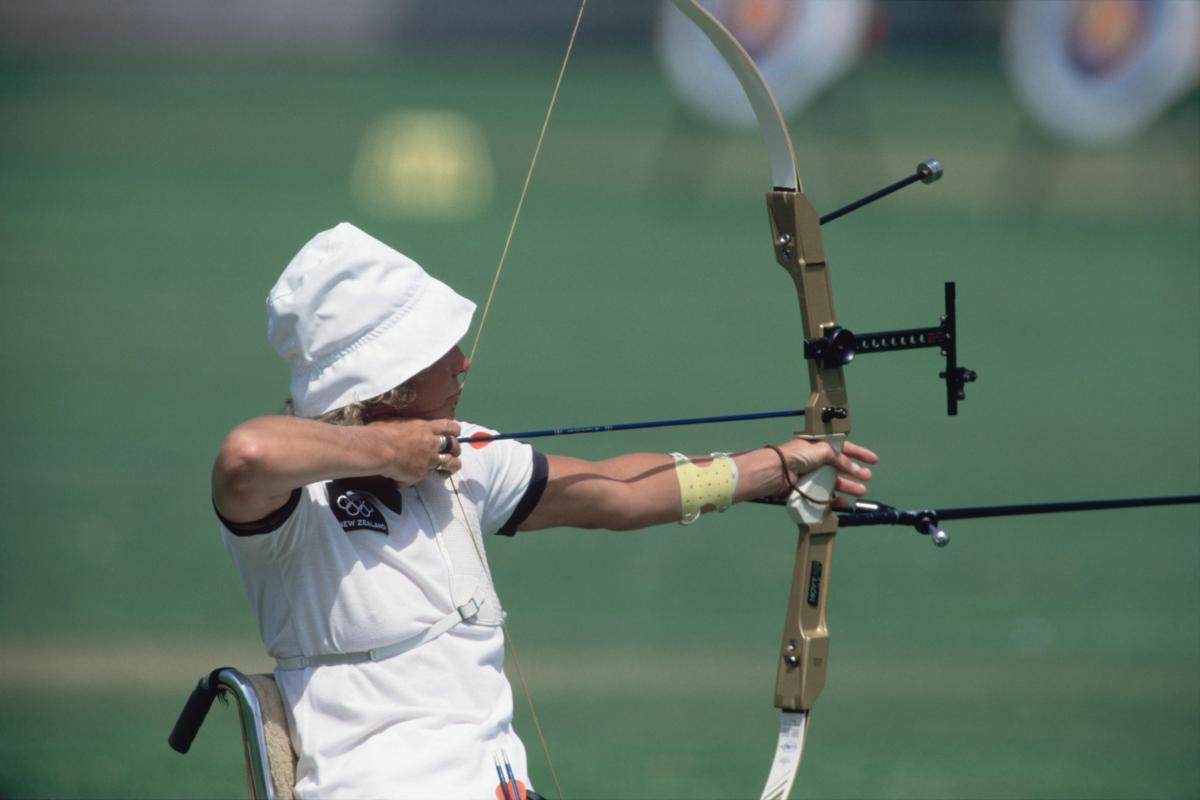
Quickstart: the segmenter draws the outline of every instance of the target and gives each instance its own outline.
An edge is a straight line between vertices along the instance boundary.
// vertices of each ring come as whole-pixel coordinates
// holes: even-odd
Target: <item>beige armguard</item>
[[[737,467],[733,459],[726,453],[712,453],[712,462],[704,467],[697,466],[688,457],[678,453],[671,453],[675,466],[681,497],[681,513],[680,524],[687,525],[697,521],[705,507],[712,507],[722,512],[732,504],[738,475]]]

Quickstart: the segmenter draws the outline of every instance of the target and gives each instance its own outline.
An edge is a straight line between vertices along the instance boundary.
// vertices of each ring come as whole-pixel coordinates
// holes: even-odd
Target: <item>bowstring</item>
[[[559,800],[565,800],[557,774],[526,678],[522,669],[515,642],[506,623],[502,618],[500,626],[515,668],[516,673],[542,750]],[[469,533],[477,555],[484,570],[485,577],[491,582],[490,571],[482,549],[481,538],[472,528],[458,486],[452,476],[447,476],[450,485]]]
[[[571,57],[587,0],[580,0],[579,7],[523,184],[486,300],[481,313],[480,322],[470,349],[468,364],[473,363],[506,260],[519,218],[527,195],[567,66]],[[502,620],[501,628],[543,753],[559,800],[564,798],[559,780],[525,675],[522,669],[515,642],[506,623]],[[490,578],[490,572],[482,546],[482,537],[469,530],[474,548],[486,575]],[[464,521],[470,526],[469,519],[456,481],[450,475],[449,482]],[[465,391],[465,379],[461,389]]]
[[[514,234],[540,154],[545,135],[552,115],[567,66],[571,56],[586,4],[587,0],[581,0],[578,12],[569,38],[568,43],[536,143],[533,153],[507,234],[489,292],[481,314],[479,327],[476,332],[469,354],[469,361],[473,362],[506,260]]]

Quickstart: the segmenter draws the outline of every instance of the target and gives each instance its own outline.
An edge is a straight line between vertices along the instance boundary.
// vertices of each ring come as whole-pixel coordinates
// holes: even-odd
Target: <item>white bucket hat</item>
[[[291,365],[290,391],[296,415],[312,418],[347,404],[374,397],[402,383],[436,362],[466,334],[476,305],[431,276],[415,262],[346,222],[313,238],[292,259],[267,297],[268,337],[275,351]]]

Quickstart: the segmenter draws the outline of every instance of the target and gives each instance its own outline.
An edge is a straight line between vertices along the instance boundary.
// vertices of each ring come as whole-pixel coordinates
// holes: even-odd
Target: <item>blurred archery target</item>
[[[485,132],[476,120],[458,111],[447,109],[404,109],[384,113],[367,127],[355,158],[351,181],[352,194],[364,208],[372,213],[391,218],[454,219],[481,211],[490,202],[495,181],[494,168]]]
[[[1019,97],[1029,113],[1041,126],[1058,137],[1080,143],[1103,143],[1128,137],[1152,122],[1170,103],[1196,85],[1200,77],[1200,4],[1194,0],[1018,0],[1011,5],[1006,24],[1004,47],[1005,63]]]
[[[870,21],[872,0],[701,0],[700,4],[725,25],[756,62],[785,116],[797,113],[852,66],[860,57]],[[656,34],[656,50],[670,86],[688,108],[716,124],[728,127],[749,127],[756,124],[752,109],[735,77],[706,36],[667,0],[663,5]]]

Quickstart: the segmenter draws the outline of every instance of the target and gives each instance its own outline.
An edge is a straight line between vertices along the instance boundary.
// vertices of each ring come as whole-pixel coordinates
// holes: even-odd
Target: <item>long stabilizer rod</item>
[[[1179,495],[1172,496],[1000,505],[931,509],[900,509],[877,503],[859,501],[854,510],[839,514],[839,526],[846,527],[873,525],[910,525],[921,534],[930,536],[931,541],[939,547],[947,545],[951,535],[940,527],[943,521],[950,520],[1132,508],[1200,503],[1200,495]]]
[[[839,527],[850,527],[884,525],[900,525],[911,526],[921,534],[930,536],[932,542],[939,547],[947,545],[951,535],[940,527],[941,521],[1027,515],[1192,504],[1200,504],[1200,495],[1176,495],[1170,496],[998,505],[929,509],[901,509],[877,502],[862,500],[857,502],[853,510],[837,512]],[[773,505],[784,505],[787,501],[777,498],[762,498],[751,502]]]
[[[581,426],[496,434],[478,434],[468,437],[460,437],[460,441],[480,443],[491,441],[511,439],[528,439],[554,436],[680,426],[800,416],[804,415],[804,409],[785,410],[714,416],[671,419],[639,422]]]
[[[839,526],[844,527],[890,524],[912,524],[919,515],[932,513],[940,520],[951,520],[1098,510],[1200,503],[1200,495],[1178,495],[1170,496],[1024,504],[997,505],[931,509],[900,509],[877,503],[859,502],[854,510],[839,514]]]

